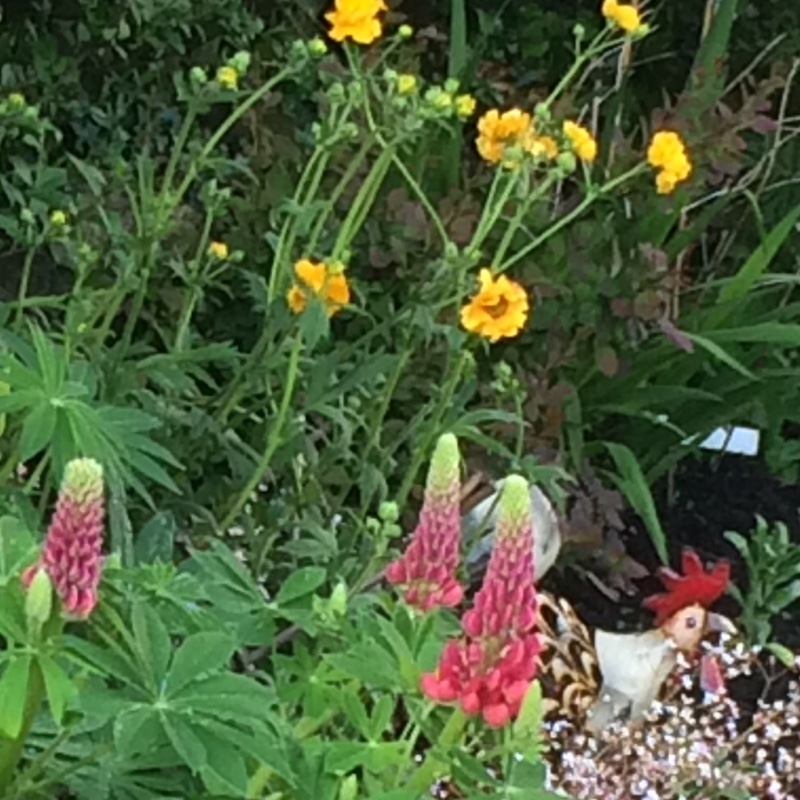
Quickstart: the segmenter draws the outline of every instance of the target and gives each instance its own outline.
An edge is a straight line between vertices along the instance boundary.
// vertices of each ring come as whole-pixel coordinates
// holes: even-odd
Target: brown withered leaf
[[[662,332],[672,343],[685,352],[690,353],[694,353],[694,345],[691,339],[684,333],[677,328],[671,321],[666,318],[662,318],[659,322],[659,326]]]

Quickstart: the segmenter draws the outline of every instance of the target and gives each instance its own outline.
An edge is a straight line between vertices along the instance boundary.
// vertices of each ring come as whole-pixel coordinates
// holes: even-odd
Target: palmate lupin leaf
[[[161,425],[157,419],[137,409],[102,405],[93,400],[98,388],[90,370],[68,363],[62,349],[54,344],[38,327],[31,325],[32,347],[16,337],[5,334],[1,341],[9,349],[0,355],[0,378],[9,388],[8,393],[0,396],[0,414],[8,415],[8,424],[22,423],[17,449],[22,462],[48,452],[56,474],[61,474],[67,462],[78,456],[91,457],[103,464],[111,491],[120,491],[128,487],[150,502],[147,484],[151,482],[177,493],[178,489],[165,469],[165,465],[178,469],[182,466],[165,448],[155,442],[149,434]]]

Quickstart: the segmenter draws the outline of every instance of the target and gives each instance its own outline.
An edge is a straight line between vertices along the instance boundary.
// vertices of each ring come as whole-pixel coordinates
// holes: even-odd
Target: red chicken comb
[[[682,553],[682,575],[667,567],[662,567],[658,574],[667,591],[645,598],[643,605],[656,614],[656,623],[660,626],[678,611],[690,605],[698,604],[706,608],[710,607],[725,592],[730,580],[730,563],[725,560],[718,561],[709,572],[706,571],[700,558],[694,550],[685,547]]]

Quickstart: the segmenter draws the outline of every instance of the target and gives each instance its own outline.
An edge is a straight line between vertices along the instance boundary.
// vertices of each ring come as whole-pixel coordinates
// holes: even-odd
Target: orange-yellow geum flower
[[[325,306],[328,315],[330,318],[350,301],[350,288],[341,267],[336,267],[304,259],[297,262],[294,269],[297,282],[287,292],[287,303],[292,311],[297,314],[302,313],[307,306],[309,293],[316,295]]]
[[[334,10],[326,13],[325,18],[331,26],[329,33],[330,38],[337,42],[341,42],[348,38],[359,44],[368,45],[382,36],[382,25],[378,17],[379,13],[387,10],[384,0],[335,0]]]
[[[496,109],[489,110],[478,121],[478,135],[476,143],[479,154],[489,163],[497,164],[504,160],[506,148],[511,148],[515,147],[524,148],[531,135],[531,115],[516,108],[501,113]]]
[[[482,268],[479,274],[480,289],[460,311],[461,325],[468,331],[483,337],[493,343],[502,338],[512,338],[519,334],[527,320],[529,308],[528,298],[524,287],[503,275],[495,278],[489,268]]]
[[[572,148],[575,153],[580,160],[586,163],[591,163],[596,159],[598,149],[596,140],[588,129],[574,122],[568,120],[563,123],[563,132],[565,136],[569,141]]]
[[[686,151],[685,145],[680,136],[675,131],[657,131],[652,138],[647,153],[647,161],[654,168],[658,170],[656,177],[656,186],[658,194],[669,194],[674,191],[678,183],[684,181],[691,175],[692,167]]]
[[[634,33],[642,27],[642,23],[640,14],[636,7],[629,4],[619,3],[618,0],[604,0],[601,9],[603,16],[628,34]]]

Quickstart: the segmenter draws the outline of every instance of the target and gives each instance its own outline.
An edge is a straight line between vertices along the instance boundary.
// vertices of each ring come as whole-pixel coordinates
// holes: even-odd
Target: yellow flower
[[[534,134],[526,145],[526,149],[536,158],[543,157],[550,160],[555,159],[558,155],[558,145],[553,137],[546,135],[536,135]]]
[[[668,194],[674,191],[678,183],[685,180],[691,175],[692,167],[683,142],[679,134],[673,131],[659,131],[654,134],[647,151],[647,161],[651,166],[659,171],[656,177],[656,187],[659,194]]]
[[[208,247],[208,255],[221,261],[227,260],[229,253],[229,249],[226,243],[218,241],[212,241]]]
[[[66,225],[67,221],[67,216],[65,212],[60,210],[56,210],[51,213],[50,218],[51,224],[55,227],[62,227]]]
[[[231,66],[222,66],[217,70],[216,77],[217,84],[226,89],[234,90],[238,88],[239,73]]]
[[[304,259],[297,262],[294,269],[296,278],[296,282],[287,293],[287,303],[292,311],[297,314],[301,313],[307,306],[309,291],[316,295],[326,307],[327,315],[331,317],[350,301],[350,289],[341,264],[335,264],[328,266],[323,263],[317,263]]]
[[[331,25],[329,35],[332,40],[340,42],[349,37],[358,44],[370,44],[382,35],[382,25],[377,15],[382,11],[386,12],[387,8],[383,0],[335,0],[334,10],[326,14],[325,18]]]
[[[457,116],[462,119],[466,119],[473,115],[476,109],[477,104],[475,98],[468,94],[463,94],[455,97],[455,107]]]
[[[400,94],[412,94],[417,89],[417,78],[412,74],[401,74],[397,79],[397,89]]]
[[[502,113],[496,109],[492,109],[484,114],[478,121],[478,135],[476,143],[479,154],[489,163],[496,164],[504,160],[506,148],[513,147],[523,148],[526,144],[530,144],[531,130],[531,115],[515,108]]]
[[[480,289],[461,310],[461,324],[466,330],[488,339],[493,343],[502,338],[512,338],[520,333],[528,318],[529,302],[523,286],[502,275],[495,279],[490,269],[482,268],[479,274]]]
[[[587,163],[592,163],[595,159],[597,155],[597,145],[596,141],[588,129],[568,120],[563,123],[563,133],[568,140],[578,158]]]
[[[604,0],[601,10],[604,17],[612,22],[627,33],[634,33],[642,27],[641,17],[636,7],[632,5],[619,3],[618,0]]]

